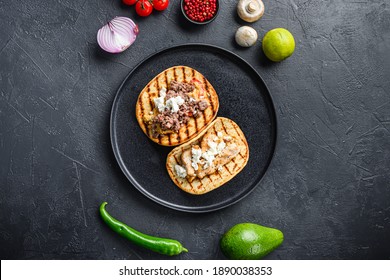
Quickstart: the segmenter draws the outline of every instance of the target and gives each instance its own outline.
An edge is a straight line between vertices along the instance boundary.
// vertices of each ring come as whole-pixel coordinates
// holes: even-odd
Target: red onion
[[[124,17],[116,17],[110,21],[100,29],[98,30],[97,37],[97,41],[100,47],[104,50],[111,53],[118,53],[122,52],[132,45],[136,38],[139,31],[138,27],[130,18]]]

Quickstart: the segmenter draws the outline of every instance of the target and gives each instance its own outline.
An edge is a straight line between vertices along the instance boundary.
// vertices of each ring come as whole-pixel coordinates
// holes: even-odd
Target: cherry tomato
[[[152,3],[148,1],[150,0],[139,0],[136,4],[135,8],[136,12],[139,16],[144,17],[148,16],[152,13],[153,9]]]
[[[157,11],[162,11],[166,9],[167,8],[169,4],[169,0],[153,0],[153,5],[154,9],[159,10]]]
[[[126,5],[132,5],[136,4],[138,0],[122,0],[122,2]]]

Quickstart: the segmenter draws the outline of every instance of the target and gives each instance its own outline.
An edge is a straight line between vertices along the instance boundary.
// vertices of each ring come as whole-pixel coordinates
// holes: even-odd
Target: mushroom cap
[[[235,36],[235,39],[238,45],[242,46],[243,47],[249,47],[253,46],[256,42],[258,38],[258,34],[257,34],[256,30],[251,27],[247,26],[243,26],[237,29]]]
[[[253,22],[259,20],[262,16],[264,13],[264,5],[262,1],[260,0],[240,0],[237,5],[237,12],[240,18],[245,21],[249,22]]]

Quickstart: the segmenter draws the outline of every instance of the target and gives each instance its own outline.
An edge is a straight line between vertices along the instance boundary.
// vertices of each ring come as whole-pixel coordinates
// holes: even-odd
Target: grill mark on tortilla
[[[148,95],[149,104],[151,109],[153,110],[154,105],[153,107],[153,101],[151,96],[150,95],[150,87],[148,87],[147,95]],[[146,115],[145,113],[147,112],[143,113]]]
[[[150,93],[150,87],[148,87],[147,92],[149,102],[152,109],[153,109],[154,105],[153,107],[153,103]]]
[[[203,80],[205,87],[206,92],[209,93],[209,84],[208,84],[206,79],[203,75]]]
[[[186,125],[185,134],[186,137],[183,139],[185,139],[189,138],[189,134],[188,125]],[[181,137],[179,133],[180,140],[179,139],[179,143],[181,141]]]
[[[154,107],[153,104],[152,96],[150,94],[150,87],[151,83],[150,85],[149,83],[148,90],[146,91],[148,96],[150,108],[154,109],[152,108]],[[148,125],[148,131],[149,129],[148,133],[151,137],[153,135],[152,130],[152,126],[150,126],[150,130],[149,127]],[[157,85],[156,84],[157,88],[157,96],[159,95],[158,92],[158,80],[156,77],[155,81]],[[161,143],[161,135],[159,135],[157,139],[157,143]],[[158,110],[157,113],[158,115]],[[154,113],[153,116],[154,118]]]
[[[141,128],[147,135],[149,138],[149,130],[148,132],[149,127],[146,122],[145,118],[144,117],[144,111],[142,99],[142,95],[140,94],[137,100],[136,107],[136,118]]]
[[[179,162],[176,156],[176,153],[174,156],[173,154],[173,158],[175,159],[176,164],[180,164],[179,165],[181,164],[180,160]]]
[[[168,89],[168,79],[167,75],[168,71],[164,71],[164,80],[167,91]],[[170,134],[169,137],[169,145],[170,145],[172,144],[171,137],[172,136],[175,134]]]
[[[192,76],[191,79],[191,83],[192,81],[195,76],[195,71],[192,67],[191,70]]]
[[[145,113],[146,109],[145,109],[142,97],[141,95],[139,99],[138,97],[138,102],[140,109],[141,115],[141,119],[140,119],[142,122],[145,129],[145,133],[146,131],[148,136],[149,135],[149,131],[148,130],[149,126],[148,125],[144,120]]]
[[[159,80],[156,76],[155,80],[157,91],[158,95],[160,90],[160,85]]]
[[[198,133],[198,129],[197,120],[199,117],[199,113],[198,111],[198,115],[195,119],[194,117],[195,129],[195,130],[194,134]]]
[[[241,148],[239,153],[244,159],[247,155],[247,151],[248,149],[246,144],[244,143],[240,140],[240,142],[242,142],[242,146],[244,146],[246,151],[244,156],[243,154],[242,156],[241,150]],[[241,133],[239,133],[238,129],[237,131],[237,126],[236,126],[232,124],[232,126],[234,129],[239,139],[241,139],[242,138]]]
[[[170,134],[166,135],[168,139],[169,146],[173,145],[172,144],[172,139],[171,139],[174,135],[176,133],[168,133]],[[167,71],[164,71],[165,75],[164,74],[165,78],[165,85],[167,85],[167,79],[166,75]],[[157,78],[157,84],[159,88],[159,83]]]
[[[233,168],[234,171],[235,169],[238,165],[235,161],[233,157],[231,160],[231,162],[233,162],[235,164]]]
[[[199,179],[200,184],[197,188],[198,190],[202,188],[203,189],[206,187],[204,186],[202,181],[200,180]]]
[[[237,135],[240,135],[239,131],[238,131],[236,126],[234,125],[232,125]]]
[[[138,100],[138,104],[139,104],[138,106],[140,107],[141,117],[142,117],[141,119],[143,122],[145,126],[145,123],[143,119],[144,115],[145,115],[144,112],[144,108],[142,100],[142,95]]]
[[[212,175],[205,175],[207,176],[203,177],[203,179],[208,179],[211,183],[213,186],[214,184],[215,183],[211,180],[210,176]]]
[[[193,183],[188,180],[187,179],[186,177],[186,179],[191,188],[193,191],[194,188],[192,184]]]
[[[211,107],[211,108],[213,115],[212,113],[213,116],[215,111],[214,109],[214,105],[211,99],[211,96],[209,92],[209,86],[205,77],[203,76],[202,82],[204,87],[202,88],[206,91],[205,92],[204,94],[207,100]]]
[[[229,135],[226,128],[223,121],[222,123],[221,121],[221,125],[226,135]]]
[[[183,76],[183,82],[186,82],[186,79],[185,68],[183,65],[181,68]]]
[[[241,158],[238,159],[243,160],[245,159],[243,155],[241,154],[241,150],[237,155],[236,157],[240,156]]]
[[[203,125],[201,129],[203,129],[206,125],[208,122],[206,119],[205,113],[203,112],[201,112],[201,116],[203,119]]]
[[[216,137],[218,137],[218,133],[216,129],[216,126],[215,125],[212,127],[214,131]]]
[[[168,91],[168,82],[167,71],[164,71],[165,84],[167,88]]]
[[[227,167],[227,164],[223,165],[223,166],[227,172],[231,175],[233,175]]]
[[[211,118],[213,117],[215,112],[214,107],[214,103],[213,105],[212,101],[210,97],[210,94],[208,90],[209,88],[206,78],[203,75],[202,80],[202,87],[204,91],[203,94],[207,102],[210,106],[211,112],[212,110]],[[205,119],[205,121],[208,121],[206,118]],[[207,110],[206,108],[205,112]]]
[[[214,96],[215,98],[214,94],[212,95],[210,95],[210,102],[213,112],[213,116],[217,110],[219,109],[218,104],[219,101],[215,103],[215,99]]]
[[[197,180],[199,182],[199,186],[196,187],[197,189],[204,188],[204,186],[201,179],[197,178],[194,180]]]
[[[247,153],[246,151],[244,155],[243,156],[240,149],[239,155],[240,155],[244,160],[247,155]],[[247,148],[246,149],[247,151]]]
[[[181,139],[180,129],[178,133],[177,132],[176,142],[177,140],[176,144],[179,143],[180,143]]]

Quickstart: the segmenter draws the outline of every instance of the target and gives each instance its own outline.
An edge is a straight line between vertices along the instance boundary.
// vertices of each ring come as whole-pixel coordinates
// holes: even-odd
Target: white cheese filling
[[[202,150],[200,149],[196,149],[192,148],[192,160],[191,165],[194,169],[195,171],[198,170],[198,163],[200,163],[200,159],[202,155]]]
[[[185,168],[179,165],[175,165],[175,171],[178,177],[181,178],[185,178],[187,176],[187,172]]]
[[[166,103],[165,108],[172,110],[170,111],[175,113],[179,111],[179,107],[185,102],[183,98],[179,96],[175,97],[173,97],[167,100]]]
[[[163,87],[160,91],[159,93],[159,97],[158,98],[154,98],[153,101],[155,105],[159,112],[163,112],[165,109],[165,102],[166,92],[166,88]]]
[[[181,97],[179,96],[173,97],[165,101],[167,88],[162,87],[159,93],[159,97],[153,99],[154,104],[157,109],[161,113],[165,111],[165,109],[169,109],[171,112],[175,113],[179,111],[179,107],[186,101]]]
[[[202,155],[202,156],[205,160],[204,168],[206,169],[213,165],[213,162],[215,158],[215,155],[209,150],[205,152]]]
[[[191,165],[196,172],[199,168],[198,164],[202,164],[204,169],[206,169],[212,166],[216,156],[221,154],[226,147],[226,144],[222,138],[223,138],[223,134],[220,132],[218,132],[216,137],[213,138],[214,141],[209,140],[207,144],[208,144],[208,150],[204,152],[203,153],[201,149],[192,148],[191,153]],[[221,170],[221,166],[219,166],[218,170]]]

